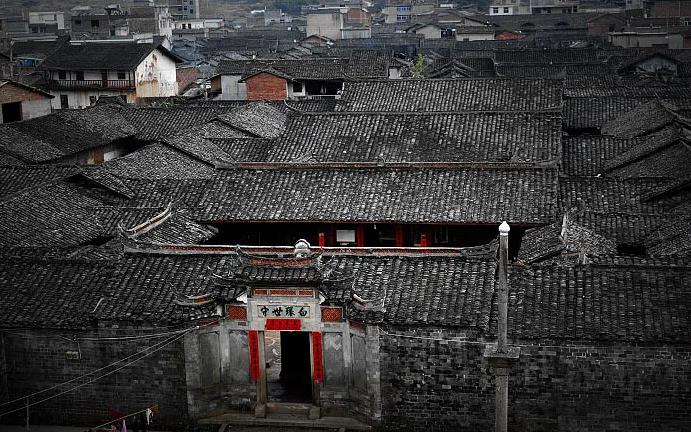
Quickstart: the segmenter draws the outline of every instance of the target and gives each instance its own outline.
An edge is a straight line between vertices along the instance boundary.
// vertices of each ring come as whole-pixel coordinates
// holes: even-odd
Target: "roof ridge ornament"
[[[294,249],[294,254],[296,258],[303,258],[311,256],[311,246],[309,242],[304,239],[301,239],[296,242]]]

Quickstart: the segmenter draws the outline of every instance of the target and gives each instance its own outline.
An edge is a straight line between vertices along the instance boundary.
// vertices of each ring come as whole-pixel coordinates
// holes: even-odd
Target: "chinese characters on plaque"
[[[310,306],[290,305],[274,305],[257,305],[259,317],[272,318],[306,318],[310,317]]]

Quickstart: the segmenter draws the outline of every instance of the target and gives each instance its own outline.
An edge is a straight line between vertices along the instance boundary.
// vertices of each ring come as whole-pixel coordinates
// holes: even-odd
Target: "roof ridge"
[[[369,162],[329,162],[307,163],[275,162],[241,162],[232,164],[218,163],[215,168],[222,170],[307,170],[362,169],[389,170],[412,169],[457,170],[487,170],[491,169],[502,170],[552,170],[557,169],[557,160],[540,162],[421,162],[405,162],[391,163]]]
[[[518,115],[522,114],[541,115],[552,115],[555,117],[562,117],[562,106],[542,109],[538,110],[469,110],[447,111],[315,111],[301,111],[300,115],[326,116],[369,115],[400,116],[432,116],[448,114],[459,115],[487,115],[492,114],[500,115],[513,114]]]

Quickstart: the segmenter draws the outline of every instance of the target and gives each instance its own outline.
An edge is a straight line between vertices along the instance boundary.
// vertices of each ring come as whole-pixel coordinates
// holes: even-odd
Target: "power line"
[[[165,343],[166,341],[164,340],[122,359],[100,368],[65,382],[58,384],[46,389],[27,395],[15,399],[11,401],[0,403],[0,406],[8,405],[49,391],[54,389],[79,380],[86,377],[94,374],[98,372],[116,365],[132,358],[138,355],[156,347],[158,345]]]
[[[163,345],[148,353],[120,367],[88,381],[64,391],[30,404],[28,404],[17,409],[11,410],[6,412],[0,413],[0,417],[5,415],[24,410],[70,392],[99,380],[105,377],[113,374],[149,356],[162,349],[183,337],[184,333],[167,339]],[[27,399],[28,395],[21,399]]]
[[[83,341],[117,341],[140,340],[150,339],[177,334],[187,331],[187,329],[182,329],[178,330],[158,333],[154,333],[130,336],[95,337],[79,337],[72,339],[59,335],[56,336],[66,340],[75,343]],[[24,337],[28,339],[37,338],[35,337],[51,338],[56,337],[52,335],[26,335],[22,333],[15,332],[3,331],[5,334]]]
[[[159,342],[136,353],[105,366],[70,380],[39,391],[28,395],[23,396],[7,402],[0,403],[0,406],[8,405],[49,391],[92,375],[128,360],[152,349],[156,349],[156,351],[164,346],[157,348],[160,345],[164,344],[174,338],[172,335],[169,339]],[[186,333],[192,330],[202,328],[211,324],[206,324],[201,326],[196,326],[174,332],[167,332],[178,334],[182,336]],[[5,414],[0,414],[1,416]]]

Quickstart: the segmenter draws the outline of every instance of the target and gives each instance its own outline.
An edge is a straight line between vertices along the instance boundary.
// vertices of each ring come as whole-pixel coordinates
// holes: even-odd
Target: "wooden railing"
[[[129,80],[49,80],[48,85],[52,88],[92,88],[115,89],[131,89],[135,88],[134,82]]]

